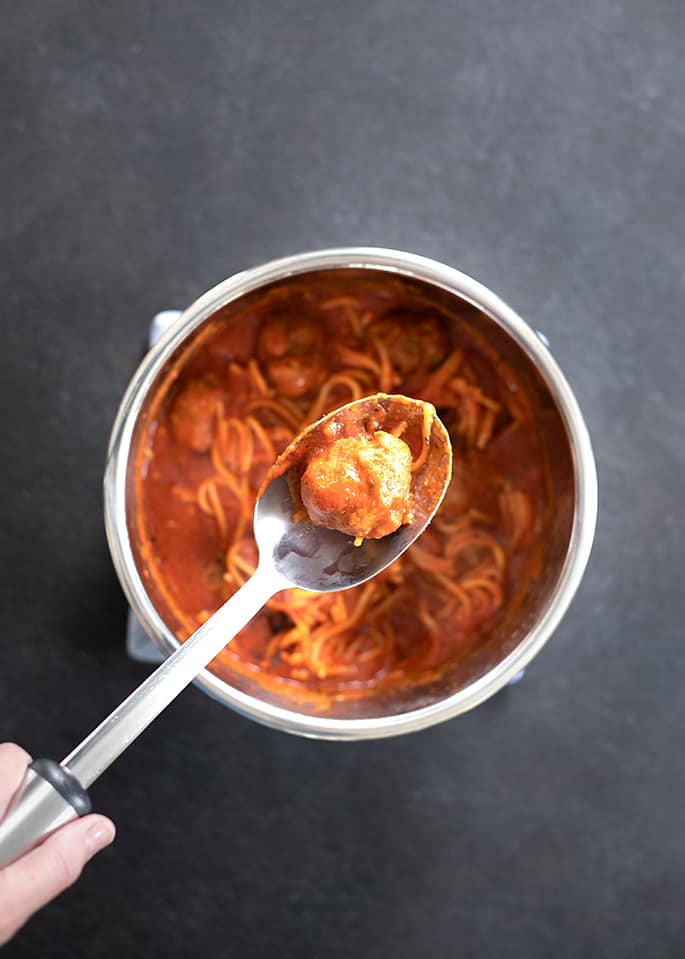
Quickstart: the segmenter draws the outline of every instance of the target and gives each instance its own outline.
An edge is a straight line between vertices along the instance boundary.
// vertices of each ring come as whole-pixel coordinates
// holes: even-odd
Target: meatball
[[[327,370],[323,356],[324,336],[321,325],[309,318],[276,315],[266,321],[259,332],[257,348],[259,361],[263,366],[267,379],[280,395],[296,397],[312,392],[322,386]]]
[[[378,431],[370,438],[340,438],[309,460],[300,482],[300,493],[303,504],[313,523],[360,538],[380,538],[389,534],[411,520],[411,474],[412,456],[409,448],[403,440],[383,431]]]
[[[323,332],[321,326],[310,318],[302,317],[294,318],[290,315],[277,315],[267,319],[260,330],[258,340],[258,350],[261,360],[276,356],[294,355],[315,352],[323,348]]]
[[[443,360],[449,349],[449,340],[440,316],[428,313],[415,313],[399,310],[392,310],[374,322],[369,328],[369,332],[382,340],[395,367],[402,376],[406,376],[418,369],[431,369]]]
[[[326,375],[326,367],[322,357],[315,354],[305,354],[301,356],[287,356],[280,358],[274,358],[264,365],[267,378],[278,394],[289,397],[298,397],[314,391],[322,385]]]
[[[221,412],[223,393],[213,377],[191,379],[181,390],[175,398],[169,417],[172,432],[176,441],[199,453],[208,452],[213,441],[216,417]]]

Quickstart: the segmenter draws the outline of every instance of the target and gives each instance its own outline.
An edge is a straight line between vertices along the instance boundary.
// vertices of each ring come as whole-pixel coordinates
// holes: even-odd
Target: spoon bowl
[[[341,429],[350,418],[389,422],[404,421],[416,426],[423,418],[423,411],[427,404],[401,396],[376,394],[341,407],[310,426],[295,438],[271,470],[255,506],[254,532],[260,556],[260,567],[265,560],[291,586],[318,592],[338,591],[356,586],[374,577],[399,557],[427,527],[439,507],[451,477],[452,460],[449,436],[442,422],[433,414],[427,454],[423,465],[413,477],[412,494],[416,505],[412,520],[381,539],[366,539],[356,547],[349,535],[307,522],[292,522],[297,508],[287,474],[288,467],[306,453],[306,448],[314,436],[328,428]]]

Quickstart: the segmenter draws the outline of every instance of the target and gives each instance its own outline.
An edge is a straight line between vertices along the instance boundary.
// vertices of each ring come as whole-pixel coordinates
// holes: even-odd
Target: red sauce
[[[257,563],[251,528],[255,496],[275,458],[303,427],[341,405],[375,392],[402,393],[432,403],[449,432],[454,452],[453,480],[431,526],[408,552],[374,581],[344,593],[316,596],[293,590],[279,594],[211,665],[225,679],[242,672],[287,696],[357,697],[429,679],[476,647],[540,565],[539,532],[546,507],[545,473],[529,398],[511,370],[458,316],[396,281],[377,282],[314,276],[303,282],[289,281],[223,309],[159,383],[136,453],[135,517],[143,575],[169,627],[183,640],[243,583]]]

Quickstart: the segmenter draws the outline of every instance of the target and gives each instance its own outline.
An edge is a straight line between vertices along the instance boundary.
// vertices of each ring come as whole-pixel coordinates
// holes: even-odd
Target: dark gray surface
[[[564,624],[520,685],[463,718],[407,739],[358,745],[307,742],[259,728],[189,689],[92,790],[95,805],[111,814],[120,828],[116,845],[89,865],[80,883],[35,918],[6,951],[15,957],[425,957],[675,957],[683,955],[685,667],[683,653],[683,360],[685,356],[683,213],[685,10],[680,0],[408,2],[89,3],[54,0],[49,4],[5,4],[0,34],[3,141],[0,153],[2,340],[0,363],[2,521],[0,739],[15,739],[35,753],[62,757],[147,671],[123,657],[124,608],[102,532],[100,480],[109,427],[154,311],[185,304],[233,270],[301,249],[359,242],[403,248],[437,257],[483,279],[547,335],[580,400],[593,436],[600,474],[600,526],[587,577]]]

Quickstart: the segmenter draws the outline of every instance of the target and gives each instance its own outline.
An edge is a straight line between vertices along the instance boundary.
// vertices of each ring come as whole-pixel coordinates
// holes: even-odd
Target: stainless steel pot
[[[576,401],[566,379],[541,339],[518,315],[483,285],[458,271],[433,260],[398,251],[368,248],[345,248],[295,255],[250,269],[226,279],[193,303],[143,359],[125,394],[112,431],[104,481],[106,530],[114,564],[128,601],[147,633],[168,654],[179,645],[143,583],[134,541],[133,448],[146,405],[170,360],[219,309],[274,282],[321,271],[356,269],[411,279],[457,307],[529,384],[535,399],[538,427],[550,467],[554,507],[545,531],[544,572],[518,609],[507,615],[470,660],[432,684],[420,685],[398,697],[373,697],[335,706],[325,712],[275,696],[256,684],[237,676],[230,683],[205,670],[196,681],[206,692],[239,712],[269,726],[305,736],[334,739],[378,738],[414,731],[451,718],[481,703],[516,676],[547,642],[564,615],[579,584],[591,550],[597,514],[597,478],[589,436]]]

